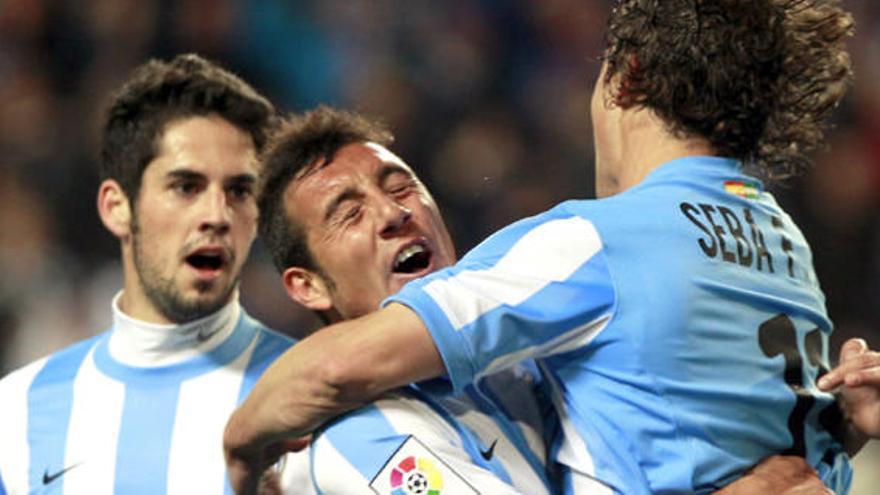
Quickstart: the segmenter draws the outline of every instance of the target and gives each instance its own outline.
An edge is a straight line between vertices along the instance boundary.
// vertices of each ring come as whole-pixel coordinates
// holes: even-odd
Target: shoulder
[[[296,342],[297,340],[290,336],[286,335],[279,331],[271,328],[261,321],[250,314],[242,308],[241,315],[241,324],[248,326],[255,330],[260,337],[275,342],[284,342],[290,345]]]
[[[417,438],[419,442],[430,445],[439,441],[452,444],[457,435],[454,429],[427,404],[406,392],[399,391],[386,395],[372,404],[352,412],[331,423],[320,432],[312,446],[312,471],[318,486],[323,489],[340,477],[340,469],[347,471],[346,477],[369,482],[380,473],[410,438]]]
[[[26,365],[18,369],[11,372],[0,380],[0,396],[5,400],[15,396],[23,395],[28,389],[34,378],[45,365],[49,358],[49,355]]]
[[[296,339],[270,328],[260,321],[254,318],[244,311],[242,311],[241,324],[249,327],[253,330],[256,342],[256,346],[253,359],[262,360],[274,360],[279,355],[296,343]]]
[[[429,404],[407,389],[402,389],[385,395],[371,404],[351,412],[332,422],[321,431],[320,436],[322,443],[334,444],[346,451],[355,451],[367,446],[386,445],[393,446],[409,435],[438,436],[449,437],[455,435],[455,429]]]
[[[95,344],[99,337],[94,337],[74,344],[62,350],[28,364],[10,373],[0,381],[0,438],[4,438],[0,445],[0,464],[15,463],[18,456],[27,451],[27,431],[28,417],[34,407],[50,407],[58,402],[66,390],[77,377],[83,361]]]
[[[37,376],[42,374],[51,373],[54,381],[69,379],[74,377],[82,362],[97,342],[105,334],[101,334],[94,337],[77,342],[63,349],[28,364],[11,372],[0,381],[0,395],[6,396],[17,391],[27,391]]]

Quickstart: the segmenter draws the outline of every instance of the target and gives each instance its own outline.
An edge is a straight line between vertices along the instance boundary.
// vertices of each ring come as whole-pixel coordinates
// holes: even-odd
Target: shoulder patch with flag
[[[376,493],[382,495],[424,495],[477,494],[479,493],[447,464],[414,436],[409,436],[372,481],[369,487]]]
[[[759,196],[759,189],[756,183],[736,180],[734,181],[724,181],[724,189],[729,193],[748,199],[757,199]]]

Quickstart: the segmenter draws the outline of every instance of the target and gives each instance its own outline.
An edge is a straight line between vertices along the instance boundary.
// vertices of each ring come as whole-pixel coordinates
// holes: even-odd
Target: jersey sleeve
[[[441,355],[454,388],[458,392],[481,376],[510,366],[529,358],[540,358],[585,347],[604,328],[614,311],[616,297],[601,238],[591,222],[577,216],[545,215],[516,223],[496,233],[469,253],[456,265],[409,284],[385,301],[404,304],[416,312],[428,328]]]
[[[505,494],[521,493],[511,485],[504,475],[474,461],[476,447],[470,446],[451,425],[447,423],[425,403],[402,395],[395,394],[390,398],[378,400],[373,404],[341,418],[323,430],[312,443],[311,460],[311,471],[318,494],[429,493],[435,489],[437,493],[476,494],[482,493]]]

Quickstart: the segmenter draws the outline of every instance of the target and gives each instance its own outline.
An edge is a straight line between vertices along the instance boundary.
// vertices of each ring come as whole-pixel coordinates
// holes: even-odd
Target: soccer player
[[[273,439],[305,433],[333,415],[393,387],[446,373],[458,391],[481,376],[536,357],[552,385],[563,431],[553,458],[567,469],[566,490],[572,493],[705,493],[725,485],[763,457],[780,452],[803,456],[835,492],[846,493],[851,476],[849,456],[874,429],[858,411],[876,406],[877,380],[842,387],[845,423],[833,395],[819,390],[815,379],[828,368],[826,345],[832,330],[805,239],[762,182],[795,173],[807,165],[806,153],[822,142],[823,120],[844,94],[851,70],[844,44],[852,29],[852,19],[835,0],[663,0],[622,0],[611,14],[605,63],[592,97],[598,201],[567,201],[538,216],[515,223],[490,237],[455,265],[407,285],[377,313],[318,332],[275,362],[227,426],[225,442],[233,486],[245,486],[249,460]]]
[[[282,276],[283,283],[291,299],[316,312],[326,324],[358,317],[378,309],[381,301],[399,290],[405,283],[455,263],[455,249],[435,201],[411,168],[387,148],[393,137],[384,127],[359,115],[324,107],[290,117],[272,140],[263,159],[264,177],[259,200],[260,234]],[[484,377],[455,396],[435,393],[438,382],[411,386],[383,395],[378,401],[345,416],[322,430],[311,446],[312,472],[318,492],[328,494],[364,493],[374,489],[383,494],[406,486],[453,493],[511,493],[546,494],[554,492],[545,467],[545,431],[553,432],[552,406],[540,409],[536,396],[536,376],[523,367]],[[544,429],[545,412],[551,427]]]
[[[290,298],[315,312],[327,323],[354,318],[378,308],[381,301],[411,280],[454,263],[454,246],[434,200],[410,167],[388,149],[392,135],[380,125],[357,114],[321,107],[300,116],[292,116],[281,128],[264,156],[263,185],[259,201],[261,237],[273,255]],[[537,400],[534,376],[523,368],[485,376],[456,397],[437,393],[431,388],[443,383],[426,383],[401,389],[343,417],[323,429],[313,443],[311,471],[320,494],[355,493],[373,489],[380,493],[439,489],[451,493],[553,493],[559,482],[545,469],[546,435],[555,431],[559,424]],[[730,494],[817,488],[822,484],[798,458],[772,458],[734,485]]]
[[[220,67],[194,55],[181,55],[170,61],[153,60],[137,68],[113,98],[104,122],[98,212],[107,229],[120,240],[124,287],[112,301],[113,328],[19,369],[0,382],[0,494],[48,493],[129,494],[228,494],[220,437],[228,416],[246,395],[262,371],[293,342],[250,318],[239,305],[238,278],[256,233],[257,215],[255,192],[259,172],[257,156],[275,119],[273,106],[246,83]]]

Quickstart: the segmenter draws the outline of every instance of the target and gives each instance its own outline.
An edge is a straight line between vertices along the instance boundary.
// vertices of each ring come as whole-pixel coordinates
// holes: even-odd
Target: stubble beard
[[[170,321],[177,323],[185,323],[205,317],[219,310],[229,302],[232,292],[238,285],[241,273],[237,273],[227,287],[214,297],[201,297],[187,298],[176,285],[174,278],[163,277],[161,270],[152,262],[148,256],[143,256],[144,251],[140,227],[135,217],[132,224],[132,237],[133,259],[139,282],[144,293],[155,309]],[[200,295],[209,292],[219,282],[198,280],[193,286]],[[230,259],[230,264],[234,266],[234,260]]]

